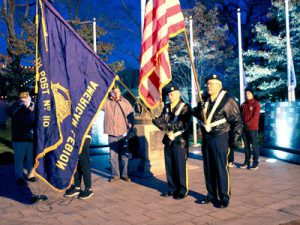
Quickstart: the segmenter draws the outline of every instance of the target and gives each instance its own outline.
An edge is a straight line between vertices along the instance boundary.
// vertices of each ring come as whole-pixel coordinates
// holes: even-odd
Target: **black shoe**
[[[93,194],[92,190],[90,189],[86,189],[83,191],[81,191],[78,197],[80,199],[86,199],[90,198]]]
[[[195,202],[198,204],[207,204],[213,202],[213,199],[212,199],[208,197],[203,198],[205,199],[200,199]]]
[[[71,186],[69,189],[67,189],[64,195],[66,197],[72,197],[80,194],[81,190],[80,187]]]
[[[177,200],[179,200],[185,198],[187,195],[180,193],[178,194],[173,195],[173,198]]]
[[[175,193],[170,191],[163,193],[160,194],[161,197],[170,197],[174,195],[175,195]]]
[[[32,178],[27,178],[27,181],[32,182],[36,182],[37,180],[37,178],[35,177],[30,177]]]
[[[118,181],[119,179],[120,178],[113,176],[115,177],[112,177],[107,181],[111,183]]]
[[[257,170],[258,168],[258,164],[253,164],[250,169],[253,170]]]
[[[126,177],[122,177],[121,179],[127,182],[131,182],[131,180],[127,175]]]
[[[217,208],[227,208],[229,204],[229,201],[220,201],[217,203],[213,205]]]
[[[249,168],[249,164],[247,163],[242,163],[244,164],[240,165],[240,168],[245,169]]]
[[[19,186],[24,186],[25,184],[25,182],[23,178],[18,178],[16,181],[16,185]]]

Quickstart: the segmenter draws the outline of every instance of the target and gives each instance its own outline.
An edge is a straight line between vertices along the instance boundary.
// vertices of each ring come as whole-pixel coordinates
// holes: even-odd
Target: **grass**
[[[7,129],[0,129],[0,165],[3,164],[8,164],[13,163],[13,151],[11,143],[11,130],[9,126]]]
[[[5,152],[13,152],[11,144],[11,132],[10,127],[7,129],[1,129],[0,132],[0,154],[4,153]]]

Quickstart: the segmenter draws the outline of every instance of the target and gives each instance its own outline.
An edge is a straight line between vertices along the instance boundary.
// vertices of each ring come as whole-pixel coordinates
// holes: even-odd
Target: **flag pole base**
[[[41,202],[45,201],[49,198],[45,195],[34,195],[31,199],[32,203]]]

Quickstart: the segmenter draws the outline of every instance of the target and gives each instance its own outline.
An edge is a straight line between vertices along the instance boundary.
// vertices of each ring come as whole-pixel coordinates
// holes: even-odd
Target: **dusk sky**
[[[80,13],[79,17],[81,17],[83,21],[91,21],[93,17],[97,17],[97,24],[107,30],[107,36],[102,37],[100,41],[107,42],[114,44],[115,49],[114,50],[109,58],[109,62],[124,60],[126,69],[139,68],[138,60],[140,53],[141,35],[140,31],[141,17],[140,1],[134,0],[124,0],[127,10],[126,12],[121,0],[115,1],[97,0],[99,1],[91,0],[93,1],[82,1],[83,3],[80,9]],[[0,54],[6,54],[5,36],[6,32],[6,28],[3,22],[0,22]],[[66,5],[57,0],[53,0],[52,4],[63,16],[67,20],[69,20]],[[194,1],[189,0],[180,1],[182,8],[185,9],[194,4]],[[241,8],[246,7],[242,0],[237,0]],[[260,5],[264,5],[264,2],[269,2],[269,0],[263,0]],[[29,65],[32,63],[23,61],[23,64]],[[229,4],[230,0],[224,0]],[[24,0],[16,1],[17,2],[24,2]],[[34,10],[34,5],[31,9]],[[223,12],[220,9],[220,14]],[[3,3],[1,0],[1,6]],[[85,3],[89,2],[89,4]]]
[[[110,1],[102,0],[100,1],[89,1],[91,2],[88,6],[85,1],[81,9],[83,20],[91,21],[93,17],[97,17],[97,24],[107,30],[107,35],[101,38],[101,41],[113,43],[115,48],[112,54],[109,58],[109,62],[125,60],[125,65],[127,69],[134,68],[139,68],[138,58],[140,54],[140,42],[141,38],[140,29],[141,18],[140,11],[140,1],[124,0],[129,13],[134,20],[130,19],[121,1]],[[0,54],[6,54],[5,36],[6,32],[6,28],[3,22],[0,22]],[[68,19],[68,15],[65,4],[60,3],[60,1],[52,1],[53,6],[61,13],[66,20]],[[23,64],[31,64],[27,62],[23,62]],[[1,7],[3,3],[1,0]],[[34,6],[32,8],[34,11]]]

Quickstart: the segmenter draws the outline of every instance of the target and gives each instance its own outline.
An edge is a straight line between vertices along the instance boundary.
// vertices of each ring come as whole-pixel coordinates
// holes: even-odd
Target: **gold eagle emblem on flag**
[[[62,123],[64,119],[70,115],[71,115],[71,101],[69,93],[69,91],[64,87],[58,83],[57,84],[51,83],[51,88],[53,92],[56,108],[56,113],[58,122],[61,123]]]

